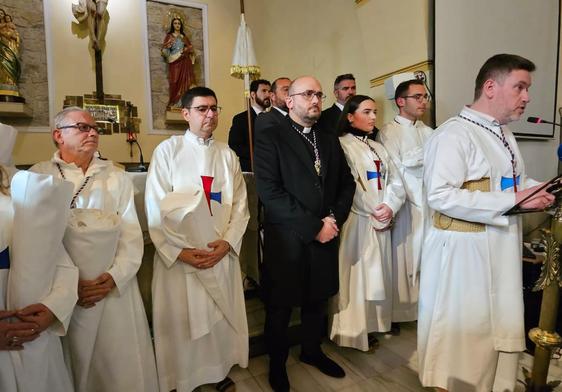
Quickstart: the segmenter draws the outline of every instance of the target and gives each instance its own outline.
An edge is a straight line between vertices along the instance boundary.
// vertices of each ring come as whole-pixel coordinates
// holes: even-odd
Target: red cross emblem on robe
[[[208,176],[201,176],[202,182],[203,187],[208,205],[211,216],[213,215],[211,205],[211,200],[213,200],[219,203],[220,205],[221,201],[221,192],[213,192],[211,191],[212,187],[212,183],[214,179],[214,177]]]
[[[376,166],[376,171],[367,171],[367,180],[376,179],[377,181],[377,188],[378,190],[382,190],[381,176],[380,169],[381,171],[381,161],[379,160],[375,160],[374,162]]]

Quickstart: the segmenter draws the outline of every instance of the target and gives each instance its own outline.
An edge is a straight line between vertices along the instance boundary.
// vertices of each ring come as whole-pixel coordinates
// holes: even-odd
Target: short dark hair
[[[283,80],[289,80],[290,82],[290,78],[286,77],[279,77],[275,79],[271,85],[271,91],[274,92],[276,91],[277,87],[277,85],[278,81]]]
[[[250,92],[257,92],[259,88],[259,85],[264,84],[270,86],[271,86],[271,84],[268,80],[262,79],[256,79],[258,80],[253,80],[250,85]]]
[[[480,98],[484,84],[488,79],[497,80],[505,76],[514,70],[525,70],[532,73],[536,68],[535,64],[531,61],[523,57],[512,54],[498,54],[489,58],[480,69],[475,81],[474,100],[476,100]]]
[[[400,83],[397,87],[395,91],[395,101],[399,98],[403,97],[408,94],[407,93],[411,85],[420,85],[425,87],[424,83],[422,80],[416,79],[412,79],[410,80],[404,81]]]
[[[350,73],[346,74],[344,74],[337,76],[334,82],[334,90],[338,88],[336,87],[340,84],[339,83],[345,80],[351,80],[355,81],[355,77]]]
[[[182,108],[186,108],[190,107],[195,97],[214,97],[218,104],[218,100],[214,91],[209,88],[202,86],[196,86],[186,91],[181,98]]]
[[[347,100],[341,113],[339,119],[337,126],[337,132],[338,136],[342,136],[349,132],[351,125],[347,117],[348,114],[354,114],[359,107],[362,102],[368,100],[375,102],[374,98],[364,95],[355,95]]]

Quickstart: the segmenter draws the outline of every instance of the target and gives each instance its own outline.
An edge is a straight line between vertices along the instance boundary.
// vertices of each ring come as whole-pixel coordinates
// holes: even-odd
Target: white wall
[[[319,79],[327,98],[324,103],[324,109],[334,103],[333,82],[336,76],[345,73],[353,73],[357,80],[358,92],[368,94],[370,72],[355,3],[351,1],[331,0],[286,0],[246,0],[246,12],[248,24],[252,27],[257,59],[262,68],[262,77],[271,80],[281,76],[286,76],[292,79],[304,75],[312,75]]]

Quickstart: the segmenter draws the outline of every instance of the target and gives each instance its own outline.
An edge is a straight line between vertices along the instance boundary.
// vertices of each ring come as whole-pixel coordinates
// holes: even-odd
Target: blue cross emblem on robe
[[[367,170],[366,172],[368,181],[374,179],[378,180],[377,181],[377,188],[378,190],[382,190],[381,176],[381,172],[380,174],[382,164],[380,160],[375,160],[374,162],[377,170],[375,171],[371,171]]]
[[[501,177],[501,179],[500,186],[502,191],[514,187],[514,181],[513,177]],[[519,186],[520,182],[520,175],[518,175],[515,179],[515,185]]]

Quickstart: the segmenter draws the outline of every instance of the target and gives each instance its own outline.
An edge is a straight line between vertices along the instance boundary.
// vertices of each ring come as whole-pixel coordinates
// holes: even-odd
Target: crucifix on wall
[[[101,104],[104,99],[102,60],[102,53],[103,41],[107,27],[109,16],[108,18],[107,6],[108,0],[79,0],[79,4],[72,4],[72,11],[75,18],[81,23],[87,23],[90,40],[90,43],[94,51],[95,57],[96,89],[96,96]]]
[[[104,91],[102,65],[102,55],[105,45],[104,39],[109,22],[109,15],[107,9],[108,0],[78,0],[78,4],[72,4],[72,12],[77,21],[77,25],[81,27],[82,36],[79,38],[85,38],[84,32],[89,34],[90,46],[94,52],[95,61],[96,90],[93,94],[75,95],[66,95],[63,104],[63,108],[71,106],[78,106],[88,110],[96,122],[101,134],[124,133],[128,135],[128,139],[133,138],[135,133],[140,133],[140,121],[137,108],[133,103],[122,98],[121,94],[106,94]]]

